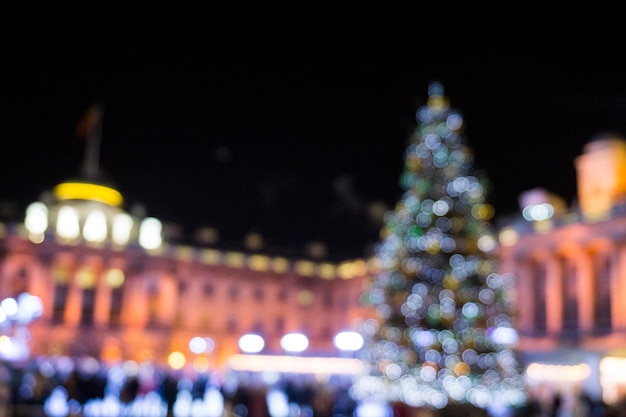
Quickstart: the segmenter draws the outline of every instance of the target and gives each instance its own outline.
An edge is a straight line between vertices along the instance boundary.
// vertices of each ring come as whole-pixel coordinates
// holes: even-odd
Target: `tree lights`
[[[428,103],[417,110],[418,127],[405,153],[405,163],[400,182],[404,192],[394,211],[387,213],[376,255],[381,269],[365,292],[365,301],[376,308],[377,320],[365,322],[362,331],[366,341],[361,355],[368,372],[358,377],[353,391],[358,398],[381,397],[388,402],[399,401],[409,405],[441,408],[451,402],[468,403],[485,408],[491,403],[517,404],[525,401],[523,378],[513,350],[517,338],[510,322],[511,303],[507,291],[511,284],[511,277],[496,275],[494,260],[486,253],[496,245],[488,223],[495,210],[485,202],[488,182],[472,170],[473,154],[463,141],[463,116],[451,107],[440,83],[431,83]]]

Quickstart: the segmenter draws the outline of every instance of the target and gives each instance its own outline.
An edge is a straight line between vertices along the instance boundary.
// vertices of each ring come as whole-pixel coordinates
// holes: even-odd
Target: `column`
[[[570,246],[567,251],[560,259],[562,268],[561,270],[562,316],[562,323],[561,328],[564,337],[578,337],[580,330],[580,308],[579,299],[580,277],[580,271],[579,252],[578,247]]]
[[[515,314],[517,318],[519,330],[524,334],[529,332],[533,333],[535,332],[533,314],[536,308],[535,304],[536,298],[534,293],[536,278],[532,272],[534,271],[533,262],[539,262],[527,258],[526,259],[518,260],[514,268],[516,279],[516,303]]]
[[[547,259],[546,268],[546,313],[547,329],[549,334],[559,334],[562,330],[563,314],[563,295],[562,288],[563,282],[562,271],[562,267],[557,256],[551,256]]]
[[[159,320],[161,324],[168,326],[174,325],[177,310],[178,298],[178,288],[176,276],[168,273],[161,276],[159,280],[160,286],[159,290],[160,304]]]
[[[78,325],[80,320],[81,314],[82,295],[82,291],[77,284],[76,275],[77,270],[74,269],[68,283],[68,292],[64,314],[64,322],[69,325]]]
[[[584,333],[588,333],[594,330],[594,304],[595,298],[594,275],[594,261],[595,257],[600,257],[604,256],[602,253],[596,254],[591,253],[580,248],[580,250],[576,257],[577,266],[576,270],[578,287],[577,290],[577,298],[579,306],[579,328]]]
[[[124,292],[122,312],[121,314],[122,320],[122,324],[132,327],[145,327],[147,320],[147,307],[148,291],[144,275],[147,273],[143,272],[142,274],[136,274],[129,276],[124,285]]]
[[[96,289],[96,293],[94,311],[94,325],[99,326],[104,326],[108,325],[109,321],[111,305],[111,289],[107,281],[106,276],[108,269],[108,265],[104,265],[99,274]]]
[[[612,315],[614,326],[614,330],[622,330],[626,329],[626,245],[621,245],[616,251],[616,257],[617,261],[614,270],[614,278],[611,282],[612,304]]]
[[[43,309],[41,319],[51,322],[54,306],[55,283],[53,273],[54,261],[42,261],[41,263],[37,262],[35,280],[29,285],[32,293],[40,297]]]

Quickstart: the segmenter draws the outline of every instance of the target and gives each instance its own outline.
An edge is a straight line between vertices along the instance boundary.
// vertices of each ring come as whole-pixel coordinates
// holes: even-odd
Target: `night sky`
[[[573,203],[576,195],[574,159],[593,135],[608,130],[626,132],[626,74],[620,62],[622,29],[603,21],[593,25],[584,20],[538,25],[425,16],[408,12],[383,10],[367,18],[323,9],[284,14],[246,10],[185,13],[186,18],[175,18],[176,13],[143,10],[66,12],[57,9],[36,14],[13,10],[2,13],[2,63],[4,75],[0,80],[0,199],[5,217],[12,207],[18,214],[44,191],[79,173],[86,143],[76,136],[75,127],[91,103],[101,101],[104,109],[99,165],[125,197],[127,208],[141,203],[149,215],[180,226],[186,236],[203,225],[217,228],[223,245],[240,242],[249,231],[261,233],[268,247],[298,249],[313,241],[325,241],[331,258],[359,257],[370,251],[379,236],[381,210],[392,208],[401,195],[398,181],[403,165],[402,155],[415,125],[414,111],[426,101],[428,82],[441,81],[452,104],[465,116],[467,144],[475,151],[475,169],[486,172],[493,185],[487,200],[496,207],[496,217],[516,212],[518,194],[533,187],[544,187]]]

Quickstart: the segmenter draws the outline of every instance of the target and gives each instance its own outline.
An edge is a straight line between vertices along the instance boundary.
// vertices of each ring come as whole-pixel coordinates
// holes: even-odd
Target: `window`
[[[158,282],[152,281],[148,287],[148,325],[154,326],[158,324],[158,320],[160,307],[159,293]]]
[[[109,325],[115,327],[121,324],[122,303],[123,297],[123,287],[120,287],[112,289],[111,294],[111,303],[109,317]]]
[[[69,290],[67,285],[57,285],[55,289],[54,296],[52,322],[54,324],[60,324],[64,322],[65,305],[66,305]]]
[[[322,332],[322,337],[327,340],[332,338],[333,336],[333,334],[332,329],[330,325],[327,325],[323,327]]]
[[[82,300],[81,307],[80,326],[92,326],[94,322],[94,309],[95,305],[96,293],[95,289],[90,288],[82,290]]]
[[[239,294],[239,288],[236,286],[234,285],[230,287],[229,291],[229,295],[232,301],[238,298]]]
[[[263,287],[258,286],[256,287],[255,287],[253,295],[255,300],[258,301],[262,301],[264,297]]]
[[[339,306],[342,311],[344,311],[348,310],[350,303],[347,297],[343,296],[340,301]]]
[[[612,260],[609,255],[604,253],[596,255],[595,260],[596,275],[594,301],[594,330],[598,333],[603,334],[611,332],[612,323],[611,312],[611,280]]]
[[[277,334],[281,334],[284,332],[285,326],[284,320],[282,317],[278,317],[275,322],[274,328],[275,326],[275,331]]]
[[[264,331],[263,328],[263,323],[259,321],[257,321],[252,328],[252,333],[259,334],[257,335],[262,335]]]
[[[579,317],[578,319],[579,310],[577,293],[578,289],[578,282],[577,267],[573,259],[566,258],[562,260],[562,293],[563,305],[562,314],[563,320],[562,325],[562,329],[565,335],[576,337],[577,335],[579,324]]]
[[[324,295],[323,302],[325,307],[330,308],[332,308],[333,304],[333,298],[331,293],[330,292],[326,292]]]
[[[28,291],[28,272],[26,268],[20,267],[11,281],[11,291],[14,297],[16,297],[20,294]]]
[[[233,333],[237,331],[238,324],[236,319],[235,317],[231,317],[228,319],[227,326],[227,331]]]
[[[213,295],[215,290],[213,285],[209,283],[205,283],[203,286],[203,294],[206,296],[211,296]]]

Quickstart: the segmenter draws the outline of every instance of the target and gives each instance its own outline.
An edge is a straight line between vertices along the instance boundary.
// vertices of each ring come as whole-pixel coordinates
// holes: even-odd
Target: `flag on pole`
[[[102,127],[103,107],[101,104],[96,102],[89,107],[76,127],[76,135],[85,142],[85,157],[83,163],[83,174],[86,178],[94,180],[98,175],[99,171],[99,165],[100,139]]]
[[[76,126],[76,136],[81,139],[87,141],[95,134],[98,128],[101,121],[103,110],[101,105],[96,103],[90,106]]]

